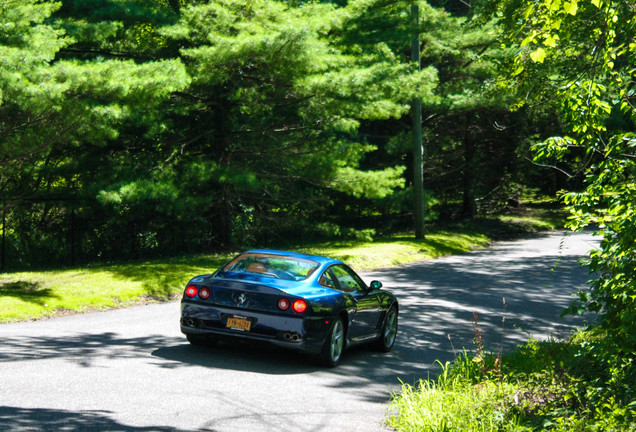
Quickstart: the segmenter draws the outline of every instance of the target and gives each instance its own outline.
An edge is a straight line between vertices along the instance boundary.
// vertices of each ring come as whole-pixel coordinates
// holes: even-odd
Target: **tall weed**
[[[472,432],[501,431],[524,431],[528,429],[520,425],[512,407],[513,403],[514,386],[506,383],[497,383],[490,381],[484,381],[474,385],[472,381],[479,372],[476,363],[466,355],[452,363],[442,364],[442,371],[437,380],[421,380],[417,388],[403,383],[401,393],[394,395],[389,410],[399,413],[389,418],[389,425],[400,431],[442,432],[461,431]]]
[[[400,393],[393,395],[388,423],[398,431],[446,432],[459,431],[480,431],[505,432],[509,431],[600,432],[636,432],[636,370],[634,366],[634,352],[619,351],[609,335],[593,330],[581,331],[566,341],[549,340],[542,342],[531,340],[506,356],[487,354],[483,345],[477,316],[475,315],[474,326],[476,353],[461,352],[453,362],[441,364],[441,372],[435,380],[421,380],[416,388],[403,383]]]

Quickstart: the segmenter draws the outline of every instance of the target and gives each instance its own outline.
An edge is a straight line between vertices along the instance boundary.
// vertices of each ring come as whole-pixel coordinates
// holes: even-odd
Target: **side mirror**
[[[371,282],[370,287],[371,289],[376,290],[382,288],[383,285],[382,284],[380,281],[375,280]]]

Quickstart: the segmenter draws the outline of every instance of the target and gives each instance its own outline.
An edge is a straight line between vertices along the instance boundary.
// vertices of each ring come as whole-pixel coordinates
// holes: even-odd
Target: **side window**
[[[320,276],[319,281],[319,283],[324,286],[326,287],[335,289],[336,285],[328,269]]]
[[[336,265],[330,268],[334,276],[338,281],[341,290],[344,291],[349,292],[364,291],[364,285],[362,281],[346,268],[342,266]]]

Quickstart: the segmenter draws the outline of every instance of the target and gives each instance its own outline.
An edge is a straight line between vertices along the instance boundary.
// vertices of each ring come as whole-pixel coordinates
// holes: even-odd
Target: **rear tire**
[[[337,365],[340,360],[345,347],[345,329],[341,318],[336,318],[329,332],[321,353],[320,358],[322,364],[329,367],[333,367]]]
[[[396,340],[398,328],[398,313],[397,308],[394,306],[389,309],[386,315],[384,321],[380,334],[380,337],[376,343],[376,348],[382,352],[389,352],[392,348]]]

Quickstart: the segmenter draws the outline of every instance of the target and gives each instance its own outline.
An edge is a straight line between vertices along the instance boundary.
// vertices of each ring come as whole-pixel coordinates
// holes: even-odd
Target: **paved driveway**
[[[598,242],[588,234],[551,233],[520,241],[497,243],[493,248],[363,275],[367,282],[377,278],[400,297],[400,333],[394,351],[387,355],[360,348],[347,352],[339,368],[322,370],[301,355],[248,344],[221,344],[212,348],[190,347],[178,330],[178,302],[66,317],[44,321],[0,325],[0,430],[31,430],[170,431],[174,430],[241,431],[380,431],[391,392],[399,390],[399,379],[410,384],[438,370],[434,360],[449,361],[463,346],[472,350],[473,312],[477,312],[487,350],[509,349],[530,337],[565,336],[584,320],[558,317],[572,295],[589,277],[578,261]]]

